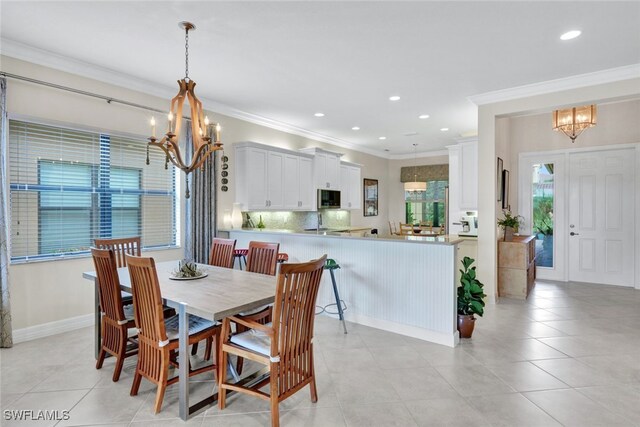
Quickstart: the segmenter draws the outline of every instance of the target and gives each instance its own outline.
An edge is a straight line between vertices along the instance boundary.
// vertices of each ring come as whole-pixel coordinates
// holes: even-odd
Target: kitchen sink
[[[329,231],[329,228],[321,227],[319,228],[309,228],[303,230],[305,231]]]

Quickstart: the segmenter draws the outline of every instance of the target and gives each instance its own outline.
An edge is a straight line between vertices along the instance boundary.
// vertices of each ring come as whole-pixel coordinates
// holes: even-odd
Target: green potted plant
[[[460,270],[461,274],[460,285],[457,289],[457,295],[458,329],[461,338],[470,338],[474,329],[476,319],[474,315],[483,316],[485,303],[483,299],[486,296],[483,291],[483,284],[476,279],[476,267],[470,267],[476,260],[465,256],[461,262],[465,270]]]
[[[524,219],[521,215],[512,215],[510,211],[504,209],[503,211],[504,218],[498,220],[497,225],[502,227],[504,231],[504,241],[512,241],[513,239],[514,232],[516,232]]]

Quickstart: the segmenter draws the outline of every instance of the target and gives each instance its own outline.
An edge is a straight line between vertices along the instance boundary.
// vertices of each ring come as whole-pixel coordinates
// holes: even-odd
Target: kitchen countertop
[[[352,236],[341,234],[350,231],[358,231],[372,229],[369,227],[341,227],[334,229],[330,229],[318,232],[314,231],[306,231],[286,229],[222,229],[219,231],[230,232],[276,234],[289,234],[298,235],[302,237],[342,239],[351,239],[375,241],[408,242],[406,243],[434,244],[447,245],[455,245],[459,243],[463,240],[456,235],[430,236],[400,236],[396,235],[392,236],[377,237],[373,236],[364,237]]]

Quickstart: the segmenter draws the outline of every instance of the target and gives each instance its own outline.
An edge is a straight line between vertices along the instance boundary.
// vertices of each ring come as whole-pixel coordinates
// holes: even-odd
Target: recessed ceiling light
[[[353,129],[352,130],[356,131],[361,129],[359,128],[361,127],[355,126],[351,128]]]
[[[391,150],[387,149],[384,149],[385,152],[389,152]]]
[[[381,136],[380,138],[379,136],[379,140],[386,140],[386,137],[385,136]]]
[[[581,31],[579,30],[572,30],[565,33],[560,36],[560,39],[565,41],[573,39],[581,35]]]
[[[319,113],[315,113],[314,116],[317,117],[324,117],[325,115],[324,113],[318,112]]]
[[[400,100],[400,96],[394,95],[396,96],[393,96],[389,97],[389,100],[392,101],[396,101]]]
[[[424,115],[420,115],[419,118],[420,119],[426,119],[430,117],[428,114],[422,114]]]
[[[449,128],[443,127],[445,128],[441,128],[440,131],[445,132],[449,130]]]

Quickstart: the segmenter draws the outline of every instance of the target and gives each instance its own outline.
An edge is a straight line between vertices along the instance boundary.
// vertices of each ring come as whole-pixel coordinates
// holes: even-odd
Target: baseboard
[[[451,347],[455,347],[459,342],[459,334],[457,330],[449,334],[426,329],[414,326],[402,324],[385,320],[377,319],[359,314],[353,313],[345,313],[345,319],[351,322],[411,337]]]
[[[94,325],[95,314],[88,314],[86,315],[78,316],[42,324],[20,329],[13,330],[13,342],[16,343],[24,342],[49,336],[71,331]]]

